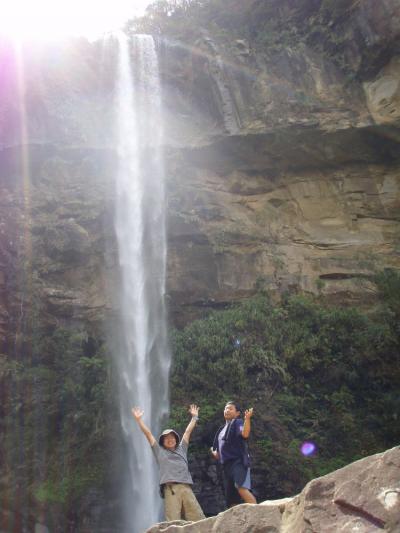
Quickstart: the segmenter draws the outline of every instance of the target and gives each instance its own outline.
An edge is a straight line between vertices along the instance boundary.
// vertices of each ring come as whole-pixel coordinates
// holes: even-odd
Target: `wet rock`
[[[381,124],[400,123],[400,56],[396,56],[391,60],[389,64],[385,66],[374,80],[365,83],[364,87],[366,94],[368,107],[376,123]]]
[[[50,256],[60,254],[65,261],[72,261],[88,252],[90,245],[89,233],[73,219],[69,218],[57,227],[47,228],[44,238],[47,252]]]

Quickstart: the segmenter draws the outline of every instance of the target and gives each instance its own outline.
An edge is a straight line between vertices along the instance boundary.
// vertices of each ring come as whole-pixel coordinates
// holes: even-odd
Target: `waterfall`
[[[115,224],[118,244],[121,281],[120,307],[121,311],[121,334],[118,364],[120,379],[120,398],[121,422],[128,449],[131,486],[127,493],[126,509],[127,531],[131,533],[141,533],[148,527],[159,520],[161,515],[161,500],[158,493],[158,472],[149,444],[131,415],[131,406],[141,406],[144,411],[144,420],[157,438],[161,422],[169,410],[168,380],[170,361],[166,330],[166,316],[164,303],[166,258],[166,246],[162,110],[157,57],[153,39],[149,36],[134,36],[131,42],[122,34],[118,39],[118,71],[116,93],[116,133],[118,152],[118,162]]]
[[[231,89],[232,83],[229,82],[224,61],[219,52],[217,44],[214,41],[205,30],[202,30],[203,37],[211,52],[209,59],[210,69],[210,74],[216,85],[216,98],[219,103],[226,132],[230,135],[237,135],[241,128],[241,123],[238,111]]]

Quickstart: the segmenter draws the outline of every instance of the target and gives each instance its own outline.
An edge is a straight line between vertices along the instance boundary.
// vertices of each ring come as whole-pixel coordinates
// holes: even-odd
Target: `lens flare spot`
[[[303,455],[307,457],[313,456],[316,452],[317,451],[317,447],[316,444],[310,441],[306,441],[301,445],[300,450]]]

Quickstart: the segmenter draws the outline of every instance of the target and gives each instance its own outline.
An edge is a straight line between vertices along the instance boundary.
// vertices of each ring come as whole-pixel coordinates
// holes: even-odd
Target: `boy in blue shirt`
[[[225,425],[220,428],[216,433],[211,451],[212,455],[222,464],[223,470],[224,488],[227,506],[230,507],[240,502],[240,498],[246,503],[254,504],[257,503],[255,497],[250,491],[251,487],[250,472],[250,460],[248,451],[247,440],[250,434],[251,426],[250,420],[253,414],[253,408],[246,410],[244,414],[244,422],[240,417],[240,408],[236,402],[230,401],[225,406],[224,411]]]

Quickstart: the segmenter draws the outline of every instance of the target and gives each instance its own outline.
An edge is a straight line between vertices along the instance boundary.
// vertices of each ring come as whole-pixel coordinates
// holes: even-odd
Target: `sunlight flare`
[[[0,35],[22,40],[36,40],[45,41],[62,39],[68,36],[83,36],[89,39],[95,39],[103,34],[120,28],[129,19],[144,12],[150,0],[116,0],[104,3],[93,0],[37,0],[33,2],[29,0],[15,0],[3,7],[0,23]]]

